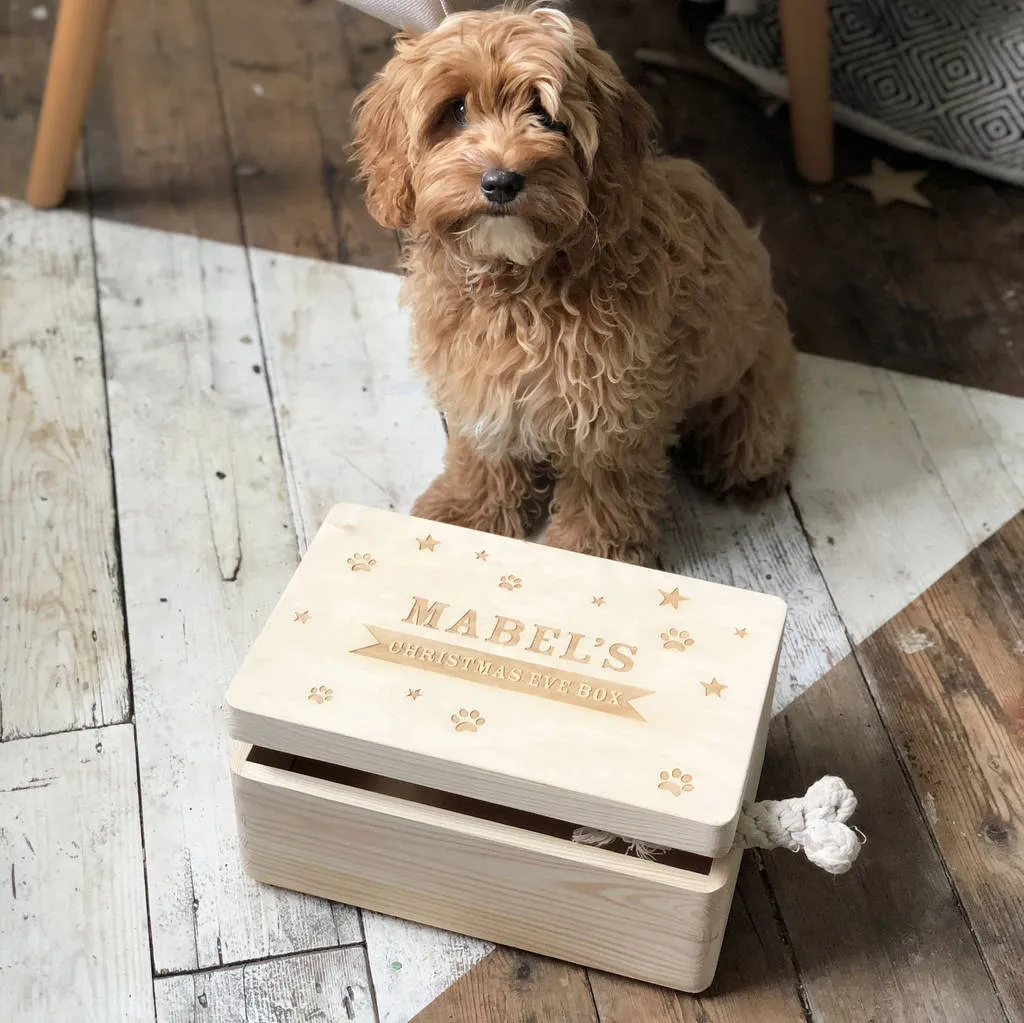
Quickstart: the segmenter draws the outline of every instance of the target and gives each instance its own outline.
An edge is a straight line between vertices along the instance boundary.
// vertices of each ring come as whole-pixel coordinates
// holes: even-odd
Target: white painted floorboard
[[[793,473],[792,490],[819,564],[844,622],[856,643],[860,642],[909,604],[995,530],[1024,507],[1020,480],[1024,463],[1024,400],[968,391],[960,386],[905,377],[883,370],[806,355],[800,363],[800,390],[805,420],[801,451]]]
[[[97,221],[95,230],[137,726],[155,966],[158,973],[182,971],[361,940],[355,911],[335,912],[327,902],[258,885],[244,876],[240,863],[228,765],[229,744],[223,710],[223,693],[297,564],[296,544],[263,369],[245,254],[239,247]]]
[[[717,504],[684,480],[675,486],[667,526],[662,539],[662,561],[667,570],[724,584],[777,595],[789,604],[774,701],[774,711],[779,712],[850,652],[850,645],[842,623],[786,493],[755,509],[746,509],[733,502]]]
[[[1000,463],[1020,494],[1024,495],[1024,399],[971,389],[966,391],[970,404],[993,445],[998,451]],[[1019,506],[1024,506],[1024,496],[1019,499]],[[987,487],[986,483],[982,480],[981,487]]]
[[[493,949],[493,945],[479,940],[410,923],[373,913],[363,913],[369,965],[374,984],[381,1023],[407,1023]]]
[[[1024,507],[1024,492],[1009,470],[1014,467],[1024,478],[1024,401],[1009,399],[1008,403],[997,400],[1005,397],[932,380],[892,374],[896,390],[913,423],[927,458],[922,468],[937,473],[967,536],[971,549],[981,543]],[[1009,427],[1015,420],[1021,435],[1015,441],[1008,431],[1000,430],[996,440],[986,427],[985,420]]]
[[[114,533],[114,518],[89,222],[85,215],[61,210],[42,215],[21,204],[0,199],[0,597],[0,739],[122,722],[128,717],[129,698]]]
[[[375,1017],[363,948],[357,947],[317,953],[311,953],[211,971],[156,979],[156,1023],[308,1023],[374,1023]]]
[[[5,875],[0,907],[0,1001],[3,1019],[18,1023],[139,1023],[153,1019],[153,996],[138,804],[135,751],[132,726],[126,724],[0,743],[0,861]]]
[[[423,386],[409,364],[408,320],[398,309],[399,278],[392,274],[256,250],[251,253],[256,294],[289,481],[304,551],[330,508],[341,500],[405,512],[438,469],[444,452],[444,430]]]

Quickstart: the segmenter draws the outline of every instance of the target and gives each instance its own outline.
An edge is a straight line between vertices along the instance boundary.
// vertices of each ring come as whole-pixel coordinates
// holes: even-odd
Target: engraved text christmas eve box
[[[754,795],[761,767],[786,605],[773,597],[356,506],[333,508],[228,691],[236,807],[246,870],[261,881],[686,991],[703,990],[713,978],[742,852],[733,842],[742,803]],[[572,842],[575,826],[585,826],[674,850],[652,861],[630,854],[624,843],[602,848]]]

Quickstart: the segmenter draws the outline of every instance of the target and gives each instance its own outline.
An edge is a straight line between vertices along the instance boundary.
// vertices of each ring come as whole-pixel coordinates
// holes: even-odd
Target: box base
[[[570,825],[363,775],[356,772],[236,743],[231,764],[244,868],[255,880],[686,992],[702,992],[713,980],[742,854],[738,849],[717,861],[681,854],[664,861],[645,861],[619,852],[572,843]]]

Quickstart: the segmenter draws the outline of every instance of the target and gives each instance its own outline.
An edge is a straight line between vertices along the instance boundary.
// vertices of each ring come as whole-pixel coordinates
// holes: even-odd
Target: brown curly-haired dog
[[[794,354],[783,305],[772,289],[768,254],[731,205],[696,164],[658,158],[653,147],[654,114],[583,25],[551,9],[459,13],[422,37],[398,36],[395,55],[357,101],[355,148],[367,186],[367,206],[379,222],[408,234],[406,298],[413,316],[415,358],[450,429],[445,469],[412,508],[415,515],[511,536],[524,536],[546,508],[553,480],[552,516],[544,539],[547,544],[626,561],[649,561],[666,495],[669,451],[682,437],[698,476],[714,490],[769,489],[783,481],[795,433]]]

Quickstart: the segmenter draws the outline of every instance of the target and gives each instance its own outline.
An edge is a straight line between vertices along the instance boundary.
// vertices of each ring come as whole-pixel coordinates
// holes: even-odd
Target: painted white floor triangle
[[[1024,506],[1024,399],[1016,399],[844,362],[805,355],[800,362],[800,390],[805,419],[801,453],[794,471],[792,490],[827,583],[855,643],[862,640],[903,609]]]
[[[381,1023],[406,1023],[450,987],[493,949],[494,945],[474,939],[408,923],[371,913],[363,913],[370,971],[373,980]]]

